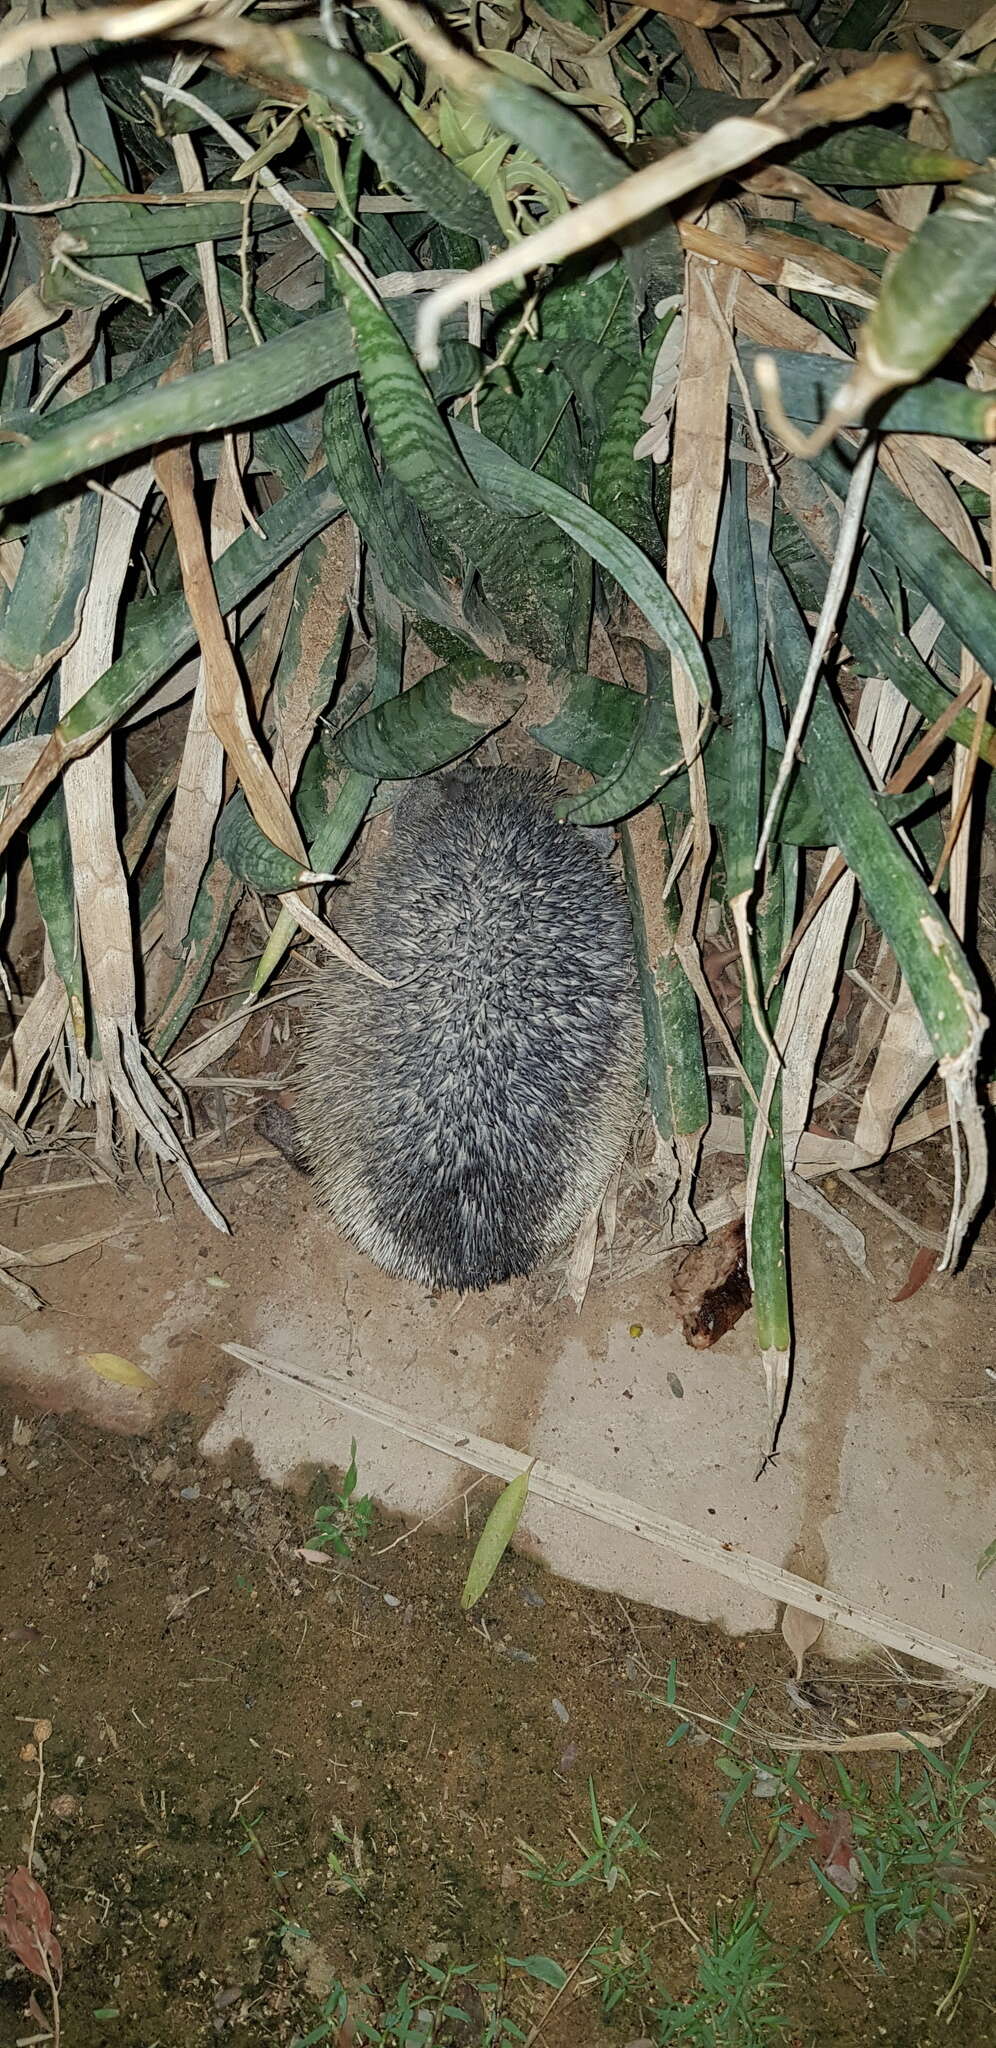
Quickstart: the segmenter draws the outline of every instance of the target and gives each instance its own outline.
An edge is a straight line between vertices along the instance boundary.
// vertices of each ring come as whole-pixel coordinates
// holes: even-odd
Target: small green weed
[[[373,1503],[370,1497],[356,1495],[357,1478],[356,1445],[355,1438],[351,1443],[350,1464],[342,1482],[339,1493],[314,1511],[314,1525],[309,1547],[316,1549],[329,1549],[342,1558],[351,1558],[368,1538],[373,1516]]]
[[[358,1830],[351,1835],[338,1819],[333,1818],[331,1831],[333,1836],[326,1855],[328,1874],[326,1891],[336,1894],[350,1893],[362,1901],[366,1896],[366,1885],[364,1881],[362,1843]]]
[[[800,1757],[762,1767],[774,1793],[767,1805],[767,1840],[759,1841],[746,1796],[758,1784],[758,1763],[737,1758],[725,1744],[717,1757],[717,1769],[731,1782],[721,1815],[724,1827],[739,1806],[759,1857],[754,1876],[779,1866],[800,1849],[807,1854],[816,1880],[834,1909],[817,1945],[824,1948],[846,1921],[857,1924],[876,1969],[883,1970],[882,1942],[899,1937],[914,1947],[927,1930],[948,1934],[968,1918],[967,1895],[974,1876],[962,1844],[973,1822],[996,1834],[996,1801],[993,1780],[969,1776],[970,1736],[951,1763],[919,1745],[920,1779],[908,1783],[909,1766],[897,1756],[885,1798],[866,1781],[854,1781],[839,1758],[831,1758],[836,1797],[830,1810],[818,1809],[799,1777]]]
[[[879,1947],[884,1936],[903,1938],[913,1950],[928,1928],[951,1934],[958,1920],[966,1921],[973,1873],[962,1846],[973,1812],[990,1829],[991,1781],[969,1778],[966,1769],[972,1746],[970,1737],[952,1764],[921,1748],[922,1774],[918,1785],[907,1791],[897,1757],[885,1805],[875,1807],[868,1784],[853,1782],[839,1759],[834,1759],[841,1805],[851,1818],[854,1855],[864,1882],[858,1895],[846,1896],[812,1857],[814,1874],[834,1906],[834,1914],[818,1945],[825,1946],[845,1921],[858,1920],[875,1968],[884,1968]]]
[[[764,1928],[764,1912],[753,1900],[744,1905],[727,1928],[715,1917],[709,1942],[699,1945],[695,1967],[699,1990],[679,2005],[668,1999],[654,2013],[655,2041],[663,2048],[674,2042],[684,2048],[767,2048],[788,2036],[791,2023],[770,2004],[780,1987],[774,1948]]]
[[[505,2006],[510,1981],[517,1973],[559,1992],[567,1981],[566,1974],[553,1959],[538,1955],[525,1958],[504,1957],[497,1975],[491,1977],[474,1964],[438,1966],[421,1959],[381,2005],[375,2020],[355,2009],[358,2003],[369,2013],[378,2003],[369,1984],[359,1985],[353,1999],[340,1981],[334,1984],[324,2000],[317,2023],[304,2035],[296,2037],[291,2048],[320,2048],[320,2044],[338,2042],[348,2021],[352,2030],[350,2038],[363,2048],[433,2048],[447,2039],[447,2022],[480,2030],[472,2035],[473,2048],[519,2048],[527,2039],[526,2030],[514,2021]]]
[[[624,2011],[628,2014],[647,2007],[658,1990],[649,1956],[648,1943],[635,1952],[627,1943],[622,1927],[616,1927],[591,1953],[589,1960],[598,1980],[603,2015],[607,2020]]]
[[[518,1845],[527,1859],[527,1875],[536,1881],[552,1888],[575,1889],[589,1882],[601,1882],[610,1894],[619,1882],[629,1884],[630,1880],[622,1859],[636,1854],[656,1859],[656,1853],[631,1821],[636,1806],[630,1808],[618,1821],[602,1815],[599,1809],[593,1780],[589,1777],[588,1788],[591,1819],[591,1846],[569,1831],[583,1858],[581,1864],[572,1868],[569,1859],[563,1858],[555,1865],[550,1864],[538,1850],[520,1840]]]

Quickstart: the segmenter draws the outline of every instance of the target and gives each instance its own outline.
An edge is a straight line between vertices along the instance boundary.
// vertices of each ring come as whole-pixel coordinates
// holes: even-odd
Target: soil
[[[633,1958],[643,1948],[674,1999],[694,1989],[695,1938],[757,1896],[778,1953],[779,2003],[798,2045],[885,2041],[899,2048],[996,2040],[996,1959],[985,1937],[994,1875],[990,1837],[972,1827],[960,1847],[970,1857],[975,1956],[952,2012],[936,2016],[964,1948],[965,1921],[945,1940],[885,1940],[880,1973],[853,1924],[816,1951],[829,1911],[802,1845],[781,1862],[766,1844],[769,1810],[750,1788],[723,1825],[728,1760],[707,1718],[674,1740],[685,1718],[667,1698],[724,1722],[748,1685],[757,1687],[742,1726],[851,1732],[869,1717],[944,1722],[961,1703],[933,1682],[913,1698],[884,1666],[849,1673],[812,1661],[795,1695],[770,1636],[740,1639],[557,1580],[526,1557],[509,1554],[476,1614],[462,1615],[458,1598],[487,1500],[475,1491],[454,1525],[408,1528],[379,1515],[350,1559],[303,1560],[317,1502],[337,1489],[327,1474],[284,1493],[262,1484],[244,1449],[215,1465],[198,1456],[199,1424],[176,1414],[146,1437],[105,1434],[70,1413],[20,1419],[0,1409],[0,1490],[5,1562],[0,1617],[0,1869],[23,1865],[37,1799],[41,1803],[32,1867],[51,1902],[63,1951],[62,2024],[65,2048],[190,2048],[219,2041],[236,2048],[350,2038],[319,2023],[332,1986],[341,1983],[370,2024],[413,1966],[473,1965],[476,1983],[500,1982],[503,1958],[550,1957],[574,1975],[556,2001],[551,1985],[509,1968],[503,2007],[527,2037],[552,2048],[621,2048],[653,2034],[652,1999],[638,1989],[606,2020],[591,1954],[615,1938]],[[591,1849],[590,1779],[602,1816],[630,1815],[644,1846],[620,1855],[621,1877],[555,1888],[529,1876],[529,1850],[569,1874]],[[43,2041],[48,1993],[11,1958],[0,1964],[0,2042]],[[479,2048],[489,1994],[466,1988],[457,1998],[470,2020],[440,2023],[437,2048]],[[834,1805],[830,1760],[804,1754],[800,1773],[815,1807]],[[987,1706],[974,1722],[973,1775],[993,1772],[996,1712]],[[859,1757],[850,1768],[885,1787],[892,1761]],[[50,1721],[41,1787],[32,1723]],[[667,2038],[750,2042],[735,2032]],[[739,1748],[771,1762],[759,1736]]]

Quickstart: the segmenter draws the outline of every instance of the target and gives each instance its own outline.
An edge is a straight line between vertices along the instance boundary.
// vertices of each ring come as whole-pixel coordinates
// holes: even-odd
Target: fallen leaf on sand
[[[796,1660],[796,1679],[801,1680],[803,1673],[803,1665],[806,1653],[815,1644],[824,1629],[824,1618],[795,1607],[786,1606],[782,1622],[782,1636]]]
[[[939,1255],[937,1251],[922,1245],[914,1254],[906,1280],[900,1290],[892,1299],[894,1305],[904,1302],[916,1294],[935,1269]]]
[[[157,1381],[143,1369],[127,1359],[114,1354],[84,1354],[84,1363],[94,1372],[108,1382],[143,1392],[156,1387]]]

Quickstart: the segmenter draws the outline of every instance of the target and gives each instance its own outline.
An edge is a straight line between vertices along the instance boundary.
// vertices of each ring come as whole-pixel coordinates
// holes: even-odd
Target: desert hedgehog
[[[311,1175],[318,1199],[344,1232],[386,1271],[435,1287],[475,1291],[527,1272],[573,1237],[588,1207],[599,1200],[626,1146],[639,1104],[643,1040],[631,923],[623,892],[589,836],[559,822],[536,780],[512,769],[464,769],[416,780],[393,810],[389,842],[336,897],[336,926],[359,955],[394,983],[381,986],[336,963],[323,970],[305,1025],[295,1120],[297,1161]]]

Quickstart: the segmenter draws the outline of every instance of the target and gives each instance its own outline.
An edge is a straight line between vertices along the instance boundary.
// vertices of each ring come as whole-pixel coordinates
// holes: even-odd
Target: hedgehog
[[[337,901],[336,927],[356,953],[390,980],[383,987],[336,961],[323,968],[305,1015],[291,1143],[274,1135],[272,1110],[264,1129],[311,1179],[318,1203],[343,1233],[385,1271],[437,1290],[478,1291],[530,1272],[574,1238],[585,1214],[598,1204],[633,1132],[642,1090],[643,1035],[632,928],[624,892],[592,836],[559,821],[537,778],[519,770],[462,768],[414,780],[392,812],[386,846],[364,861]]]

